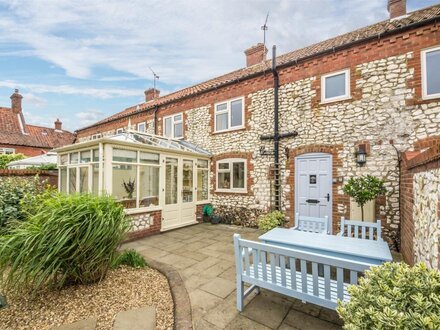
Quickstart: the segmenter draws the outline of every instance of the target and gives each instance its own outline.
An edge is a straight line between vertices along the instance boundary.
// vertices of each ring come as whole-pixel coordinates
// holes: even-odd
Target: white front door
[[[332,186],[332,159],[331,155],[320,153],[311,153],[298,156],[295,160],[295,211],[304,216],[317,217],[322,218],[328,215],[330,233],[332,233],[332,195],[331,190]]]
[[[196,219],[195,188],[195,180],[194,171],[195,161],[185,159],[178,157],[171,157],[165,157],[164,185],[164,202],[162,214],[162,224],[161,229],[162,231],[180,227],[190,224],[196,223]]]

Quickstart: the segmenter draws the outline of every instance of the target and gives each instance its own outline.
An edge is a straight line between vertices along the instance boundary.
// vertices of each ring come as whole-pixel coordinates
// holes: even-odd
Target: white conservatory
[[[109,194],[124,205],[126,212],[134,217],[144,219],[146,214],[159,214],[160,228],[155,224],[155,228],[162,231],[196,223],[196,216],[197,206],[209,203],[209,191],[210,181],[209,177],[210,153],[183,140],[172,139],[136,131],[127,131],[112,136],[70,145],[56,149],[58,155],[59,177],[59,191],[70,194],[75,193]]]

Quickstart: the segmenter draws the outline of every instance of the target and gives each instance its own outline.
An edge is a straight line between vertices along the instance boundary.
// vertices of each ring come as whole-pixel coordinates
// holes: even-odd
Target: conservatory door
[[[164,203],[162,215],[162,231],[179,227],[190,224],[196,223],[196,208],[194,194],[195,189],[194,180],[194,161],[180,158],[170,157],[165,157],[164,192]]]
[[[179,158],[174,158],[166,157],[165,162],[165,177],[164,186],[165,196],[165,200],[162,217],[163,217],[162,224],[162,229],[170,229],[179,225],[180,213],[180,205],[178,193],[179,189],[179,182],[178,178],[179,168]]]

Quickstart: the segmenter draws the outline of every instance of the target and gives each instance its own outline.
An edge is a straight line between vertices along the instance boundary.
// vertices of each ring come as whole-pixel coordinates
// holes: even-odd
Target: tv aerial
[[[154,95],[156,92],[156,80],[160,79],[159,78],[159,76],[155,73],[151,67],[149,67],[150,70],[153,74],[153,79]],[[154,97],[156,96],[155,94]]]
[[[269,11],[268,10],[266,17],[264,25],[261,26],[261,30],[263,31],[263,44],[265,47],[266,43],[266,32],[268,29],[267,23],[269,15]]]

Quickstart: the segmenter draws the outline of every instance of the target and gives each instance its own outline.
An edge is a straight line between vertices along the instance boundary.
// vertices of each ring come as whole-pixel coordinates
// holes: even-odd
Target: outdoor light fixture
[[[367,156],[366,149],[366,145],[364,144],[360,144],[356,153],[356,161],[359,166],[363,166],[366,162],[366,154]]]

